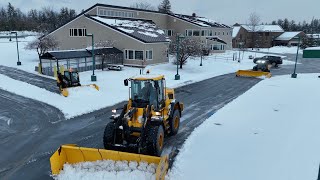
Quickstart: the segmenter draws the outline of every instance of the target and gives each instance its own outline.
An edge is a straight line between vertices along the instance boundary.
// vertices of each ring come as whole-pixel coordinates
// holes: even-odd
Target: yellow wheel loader
[[[58,59],[57,61],[57,86],[58,86],[60,91],[63,96],[67,97],[69,94],[69,93],[68,89],[73,87],[77,87],[81,86],[80,81],[79,75],[77,71],[72,71],[71,69],[68,71],[64,71],[63,73],[65,74],[61,74],[61,73],[59,69]],[[91,85],[86,85],[84,86],[89,86],[94,88],[98,90],[99,90],[99,87],[95,84],[89,84]]]
[[[103,141],[105,149],[116,150],[120,150],[155,156],[160,156],[163,150],[165,137],[177,134],[179,129],[181,116],[183,109],[183,104],[176,100],[173,89],[166,88],[164,75],[146,75],[142,76],[138,76],[124,80],[125,87],[131,84],[128,103],[121,109],[121,113],[117,114],[115,109],[114,114],[111,119],[114,120],[106,125],[104,133]]]
[[[50,161],[52,174],[57,176],[64,167],[64,164],[74,164],[88,161],[92,162],[100,160],[107,160],[132,162],[153,164],[157,165],[155,176],[157,180],[164,180],[169,166],[169,157],[175,156],[176,151],[167,155],[160,156],[164,146],[164,138],[170,136],[177,134],[180,126],[180,118],[184,108],[183,104],[177,101],[173,89],[166,88],[165,83],[165,79],[163,75],[143,75],[124,80],[125,87],[131,84],[129,91],[129,100],[125,107],[113,110],[112,121],[106,125],[104,133],[103,142],[105,149],[99,149],[80,147],[73,144],[63,145],[51,156]],[[117,110],[121,110],[121,114],[117,114]]]

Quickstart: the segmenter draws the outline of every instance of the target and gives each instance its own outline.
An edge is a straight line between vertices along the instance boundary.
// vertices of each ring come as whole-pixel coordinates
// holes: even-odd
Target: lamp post
[[[179,49],[180,39],[184,38],[184,36],[182,35],[177,35],[177,58],[176,56],[177,62],[177,74],[175,76],[175,80],[180,80],[180,77],[178,69],[179,69],[179,61],[180,63],[179,59],[180,60],[179,56],[180,58],[179,53],[179,51],[180,47]]]
[[[93,68],[93,74],[91,76],[91,81],[97,81],[97,78],[94,71],[95,71],[95,60],[94,45],[94,34],[86,34],[87,37],[91,37],[92,41],[92,54]]]
[[[17,54],[18,59],[17,64],[19,67],[21,64],[19,57],[19,49],[17,36],[17,32],[10,32],[10,34],[14,34],[15,34],[16,40]],[[13,41],[11,39],[11,35],[10,36],[10,37],[9,41]]]
[[[298,57],[299,48],[300,44],[300,35],[299,37],[297,49],[296,58],[294,70],[293,75],[292,73],[291,78],[297,78],[296,69]]]

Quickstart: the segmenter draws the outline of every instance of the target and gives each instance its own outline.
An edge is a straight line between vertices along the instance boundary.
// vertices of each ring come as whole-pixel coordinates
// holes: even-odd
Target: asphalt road
[[[72,143],[87,147],[103,148],[102,138],[105,125],[110,121],[111,111],[114,107],[120,107],[123,103],[68,120],[65,120],[61,113],[56,109],[45,104],[8,93],[4,91],[0,91],[0,131],[1,142],[0,152],[1,156],[0,163],[0,179],[50,179],[50,169],[49,158],[54,151],[62,144]],[[192,133],[193,129],[200,125],[204,121],[225,105],[245,92],[261,80],[257,78],[236,78],[234,74],[227,74],[196,83],[176,89],[176,98],[185,104],[180,130],[177,135],[166,140],[165,145],[165,153],[174,147],[179,149],[183,144],[186,138]],[[297,73],[320,73],[320,61],[316,61],[302,60],[304,64],[297,66]],[[294,66],[290,65],[271,70],[274,75],[291,74]],[[294,57],[290,55],[288,58],[294,61]]]
[[[23,71],[19,69],[5,66],[0,65],[0,73],[9,77],[16,80],[25,82],[30,84],[47,90],[55,93],[60,93],[56,84],[56,80],[44,77],[34,74]]]

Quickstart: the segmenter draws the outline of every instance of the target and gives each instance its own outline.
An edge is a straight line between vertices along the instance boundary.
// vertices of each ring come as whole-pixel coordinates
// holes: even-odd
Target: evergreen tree
[[[159,6],[158,7],[159,12],[167,13],[171,13],[171,4],[169,0],[163,0]]]

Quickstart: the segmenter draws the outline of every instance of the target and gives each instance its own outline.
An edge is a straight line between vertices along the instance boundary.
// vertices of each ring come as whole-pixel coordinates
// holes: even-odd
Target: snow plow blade
[[[58,175],[63,168],[64,164],[74,164],[82,162],[86,162],[90,161],[92,162],[100,160],[126,161],[135,161],[139,163],[142,162],[153,163],[157,165],[156,174],[156,180],[164,180],[168,169],[169,163],[169,156],[164,156],[160,157],[143,155],[139,154],[129,153],[109,150],[80,147],[74,144],[67,145],[62,145],[50,158],[50,160],[52,175]]]
[[[270,72],[255,71],[249,70],[239,70],[236,72],[236,76],[239,77],[239,76],[248,77],[257,77],[264,76],[268,78],[272,78],[270,77],[272,76]]]
[[[60,90],[62,95],[65,97],[68,97],[69,96],[69,92],[68,89],[73,88],[77,88],[75,87],[70,87],[68,88],[64,88],[61,90]],[[89,85],[77,86],[80,87],[87,87],[88,86],[94,88],[99,91],[99,86],[95,84],[91,84]]]

